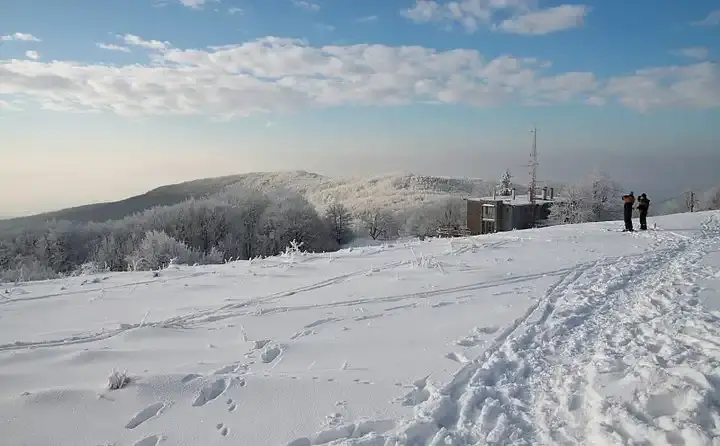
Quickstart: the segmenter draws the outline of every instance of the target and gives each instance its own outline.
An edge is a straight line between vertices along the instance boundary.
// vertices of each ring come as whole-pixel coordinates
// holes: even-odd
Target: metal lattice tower
[[[537,127],[533,127],[531,131],[533,135],[533,141],[531,150],[529,167],[530,169],[530,182],[528,190],[528,193],[531,206],[532,217],[531,219],[532,227],[535,227],[536,223],[536,202],[537,180],[537,169],[538,165],[537,154]]]

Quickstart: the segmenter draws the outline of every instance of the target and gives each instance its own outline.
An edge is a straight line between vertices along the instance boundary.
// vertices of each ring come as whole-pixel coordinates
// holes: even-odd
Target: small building
[[[471,235],[476,235],[507,231],[518,229],[528,229],[533,227],[533,209],[529,197],[525,195],[517,195],[514,188],[509,196],[496,195],[489,197],[467,199],[467,227]],[[546,219],[549,215],[554,196],[553,188],[544,187],[541,196],[536,196],[535,203],[536,208],[535,219],[536,223]]]

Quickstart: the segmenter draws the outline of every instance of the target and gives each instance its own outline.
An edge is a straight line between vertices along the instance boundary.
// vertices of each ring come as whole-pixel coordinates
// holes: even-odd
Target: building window
[[[495,205],[484,204],[482,207],[482,218],[485,219],[494,219],[496,214],[495,209]]]

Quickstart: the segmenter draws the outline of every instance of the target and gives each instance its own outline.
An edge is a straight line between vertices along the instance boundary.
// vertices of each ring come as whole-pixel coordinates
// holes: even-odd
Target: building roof
[[[502,196],[498,195],[494,197],[490,196],[486,197],[474,198],[468,198],[468,200],[475,201],[499,202],[503,202],[504,205],[517,206],[526,206],[531,204],[530,199],[528,195],[523,195],[517,194],[514,200],[511,196]],[[538,197],[536,197],[536,204],[552,203],[555,200],[543,200],[541,195]]]

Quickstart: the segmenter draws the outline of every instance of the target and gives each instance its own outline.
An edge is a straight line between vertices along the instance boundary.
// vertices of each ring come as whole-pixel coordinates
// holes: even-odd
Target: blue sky
[[[660,194],[661,185],[652,172],[672,171],[689,156],[706,160],[719,150],[720,71],[716,63],[720,46],[720,7],[715,0],[554,1],[544,0],[396,0],[213,0],[65,0],[4,0],[0,5],[0,148],[0,187],[23,191],[10,198],[0,197],[0,214],[18,214],[126,196],[169,182],[254,170],[306,169],[333,175],[410,171],[429,174],[492,177],[507,166],[524,172],[531,125],[538,124],[545,178],[574,179],[599,166],[613,172],[614,164],[641,163],[649,157],[668,161],[640,179],[625,167],[615,169],[622,182],[637,190],[635,183],[653,183]],[[687,168],[668,190],[711,183],[714,173]],[[68,184],[59,196],[56,182]]]

